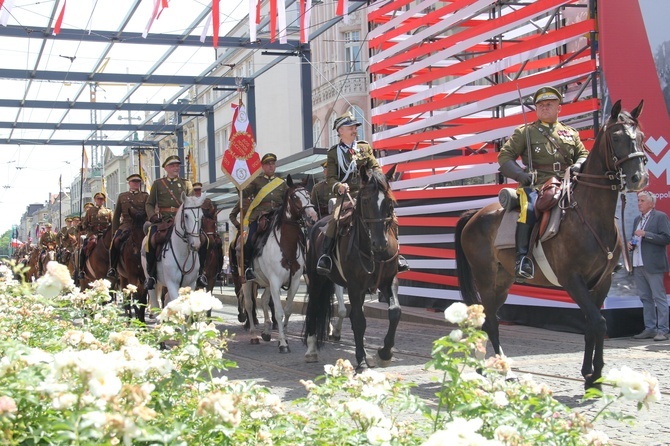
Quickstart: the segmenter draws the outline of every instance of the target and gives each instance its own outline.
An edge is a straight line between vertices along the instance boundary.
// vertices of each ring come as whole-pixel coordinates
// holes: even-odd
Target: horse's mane
[[[369,178],[367,184],[373,184],[377,190],[382,191],[386,197],[392,200],[395,205],[396,200],[386,176],[381,169],[374,169],[369,171],[368,172]],[[360,189],[359,194],[360,196]]]
[[[283,201],[280,207],[274,211],[274,214],[271,222],[271,226],[274,230],[278,230],[281,226],[283,222],[286,208],[290,194],[295,190],[302,186],[298,185],[295,185],[287,188],[284,194]]]

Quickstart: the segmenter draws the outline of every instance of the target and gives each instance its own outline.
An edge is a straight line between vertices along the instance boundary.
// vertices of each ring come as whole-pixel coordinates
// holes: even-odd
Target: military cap
[[[135,173],[128,176],[127,179],[128,182],[133,181],[141,181],[142,179],[140,175],[136,173]]]
[[[45,227],[50,228],[52,227],[52,224],[51,223],[47,223],[46,222]]]
[[[263,164],[267,162],[276,161],[277,159],[276,155],[272,153],[268,153],[263,156],[261,161]]]
[[[162,167],[164,168],[168,166],[169,165],[174,164],[176,163],[181,164],[181,159],[176,155],[171,155],[163,162]]]
[[[327,161],[324,161],[321,165],[323,169],[327,168]]]
[[[68,222],[73,221],[73,218],[69,216],[65,218],[65,222]]]
[[[84,209],[94,206],[96,205],[92,202],[88,202],[84,204]]]
[[[562,96],[559,91],[555,88],[550,86],[544,86],[537,90],[534,96],[534,102],[535,104],[541,101],[548,100],[561,100]]]
[[[201,182],[195,182],[192,184],[193,188],[194,189],[202,189],[203,185]]]
[[[73,220],[81,220],[81,217],[76,215],[74,217],[73,215]]]
[[[106,196],[105,193],[101,192],[99,192],[94,195],[94,199],[101,198],[105,200],[106,200]]]
[[[343,126],[359,126],[362,124],[356,121],[353,115],[349,111],[336,119],[334,123],[333,130],[336,130]]]

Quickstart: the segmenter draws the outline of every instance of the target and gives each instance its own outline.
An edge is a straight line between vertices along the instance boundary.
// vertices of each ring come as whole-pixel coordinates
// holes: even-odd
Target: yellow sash
[[[278,177],[277,177],[262,188],[255,197],[248,209],[245,215],[243,223],[244,238],[246,242],[246,237],[248,233],[249,219],[251,215],[254,208],[258,206],[266,196],[283,183],[284,180]]]

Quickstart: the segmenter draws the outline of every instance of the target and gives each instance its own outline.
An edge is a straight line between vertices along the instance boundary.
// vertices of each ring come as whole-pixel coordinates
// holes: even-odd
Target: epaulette
[[[364,144],[370,146],[370,143],[364,140],[358,140],[357,143],[357,145]]]

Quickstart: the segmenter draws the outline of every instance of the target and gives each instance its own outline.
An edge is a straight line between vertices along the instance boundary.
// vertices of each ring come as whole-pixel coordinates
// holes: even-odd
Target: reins
[[[199,226],[200,217],[199,215],[201,208],[200,206],[193,206],[187,207],[182,204],[181,211],[180,225],[183,232],[179,233],[177,225],[174,226],[173,231],[178,238],[188,245],[188,236],[198,236],[199,238],[200,232]],[[189,254],[184,259],[183,264],[180,264],[180,262],[176,255],[172,237],[170,237],[169,242],[163,246],[163,257],[165,257],[165,253],[169,247],[176,265],[178,265],[181,274],[180,287],[183,283],[184,276],[185,276],[193,271],[195,267],[195,263],[197,252],[190,249],[189,245]],[[185,223],[184,215],[186,210],[191,211],[195,217],[195,221],[193,227],[198,227],[198,232],[188,232]],[[190,268],[186,269],[189,257],[192,259]]]

